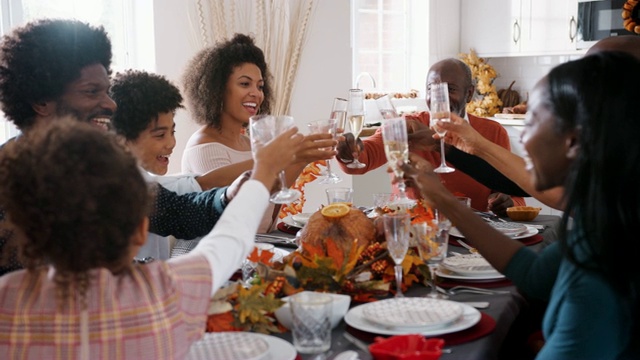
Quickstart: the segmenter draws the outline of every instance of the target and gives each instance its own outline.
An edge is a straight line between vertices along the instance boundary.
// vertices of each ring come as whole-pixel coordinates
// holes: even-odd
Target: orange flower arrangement
[[[321,176],[321,170],[320,166],[326,167],[326,160],[320,160],[307,165],[297,179],[292,188],[300,191],[301,195],[300,199],[290,204],[284,205],[279,213],[279,218],[282,219],[289,215],[293,215],[301,213],[304,205],[306,201],[304,189],[306,184],[314,181]]]

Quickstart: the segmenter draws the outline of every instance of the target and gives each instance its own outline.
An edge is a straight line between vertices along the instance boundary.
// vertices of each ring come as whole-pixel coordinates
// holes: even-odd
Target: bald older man
[[[426,104],[430,106],[429,90],[432,84],[440,82],[447,82],[449,86],[449,96],[451,112],[464,119],[485,138],[510,152],[510,144],[507,132],[498,122],[466,114],[466,105],[472,98],[475,90],[470,70],[465,63],[457,59],[450,58],[438,62],[432,65],[428,72],[426,84],[427,92]],[[518,205],[526,205],[522,197],[506,195],[479,182],[471,175],[458,169],[452,173],[440,175],[447,189],[458,196],[465,196],[471,198],[471,204],[472,208],[483,211],[489,210],[500,215],[506,215],[506,209],[511,206]],[[358,160],[367,165],[361,169],[353,169],[346,166],[353,158],[352,152],[348,150],[348,138],[339,145],[339,163],[344,172],[351,174],[362,174],[386,164],[387,162],[380,128],[373,135],[363,140],[362,145],[363,150],[358,154]],[[427,132],[425,136],[421,138],[422,148],[412,147],[411,151],[430,161],[435,167],[441,163],[440,154],[431,137],[433,132]],[[408,115],[406,120],[412,120],[416,122],[407,122],[411,132],[420,129],[429,129],[429,112],[422,112],[415,115]]]

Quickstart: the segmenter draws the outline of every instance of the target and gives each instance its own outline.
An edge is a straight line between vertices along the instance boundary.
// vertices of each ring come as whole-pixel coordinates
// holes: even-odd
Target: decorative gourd
[[[518,92],[511,89],[515,81],[514,79],[507,89],[502,89],[498,91],[498,95],[503,104],[503,108],[506,107],[512,107],[520,103],[520,96]]]

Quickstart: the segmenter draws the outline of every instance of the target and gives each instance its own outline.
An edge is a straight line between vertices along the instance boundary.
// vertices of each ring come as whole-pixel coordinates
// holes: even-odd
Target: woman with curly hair
[[[184,92],[189,110],[195,121],[202,126],[190,137],[182,158],[182,169],[184,173],[202,174],[214,169],[219,169],[218,186],[230,183],[238,174],[252,167],[250,139],[244,134],[250,117],[259,113],[268,114],[271,108],[272,98],[271,81],[263,51],[255,45],[252,38],[243,34],[236,34],[232,39],[202,50],[191,61],[185,71],[183,78]],[[320,157],[320,146],[332,146],[328,140],[322,143],[315,140],[332,138],[327,134],[314,134],[306,137],[304,142],[309,144],[308,150],[297,154],[298,162],[286,170],[287,183],[292,184],[308,163],[329,157]],[[278,209],[274,207],[274,211],[266,213],[260,228],[260,232],[268,232],[274,224]]]
[[[23,234],[20,250],[24,254],[26,270],[18,270],[0,277],[0,354],[27,359],[107,358],[112,359],[185,359],[192,343],[203,335],[210,298],[239,266],[253,247],[253,238],[263,213],[269,202],[269,189],[273,186],[278,172],[293,161],[303,138],[294,127],[259,150],[251,174],[210,233],[204,237],[193,251],[182,257],[142,265],[131,261],[146,240],[150,199],[147,185],[134,159],[115,136],[75,120],[57,119],[24,135],[21,140],[9,143],[0,154],[0,200],[15,225]]]

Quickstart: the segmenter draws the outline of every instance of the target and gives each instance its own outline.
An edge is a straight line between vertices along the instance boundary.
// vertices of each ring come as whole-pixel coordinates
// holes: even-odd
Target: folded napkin
[[[457,345],[472,341],[490,334],[496,328],[496,322],[492,317],[484,313],[481,313],[481,319],[477,324],[468,329],[448,334],[432,336],[431,337],[441,338],[445,340],[445,345],[450,346]],[[375,337],[390,337],[386,335],[380,335],[356,329],[348,325],[347,326],[346,331],[361,340],[368,342],[373,342]]]

